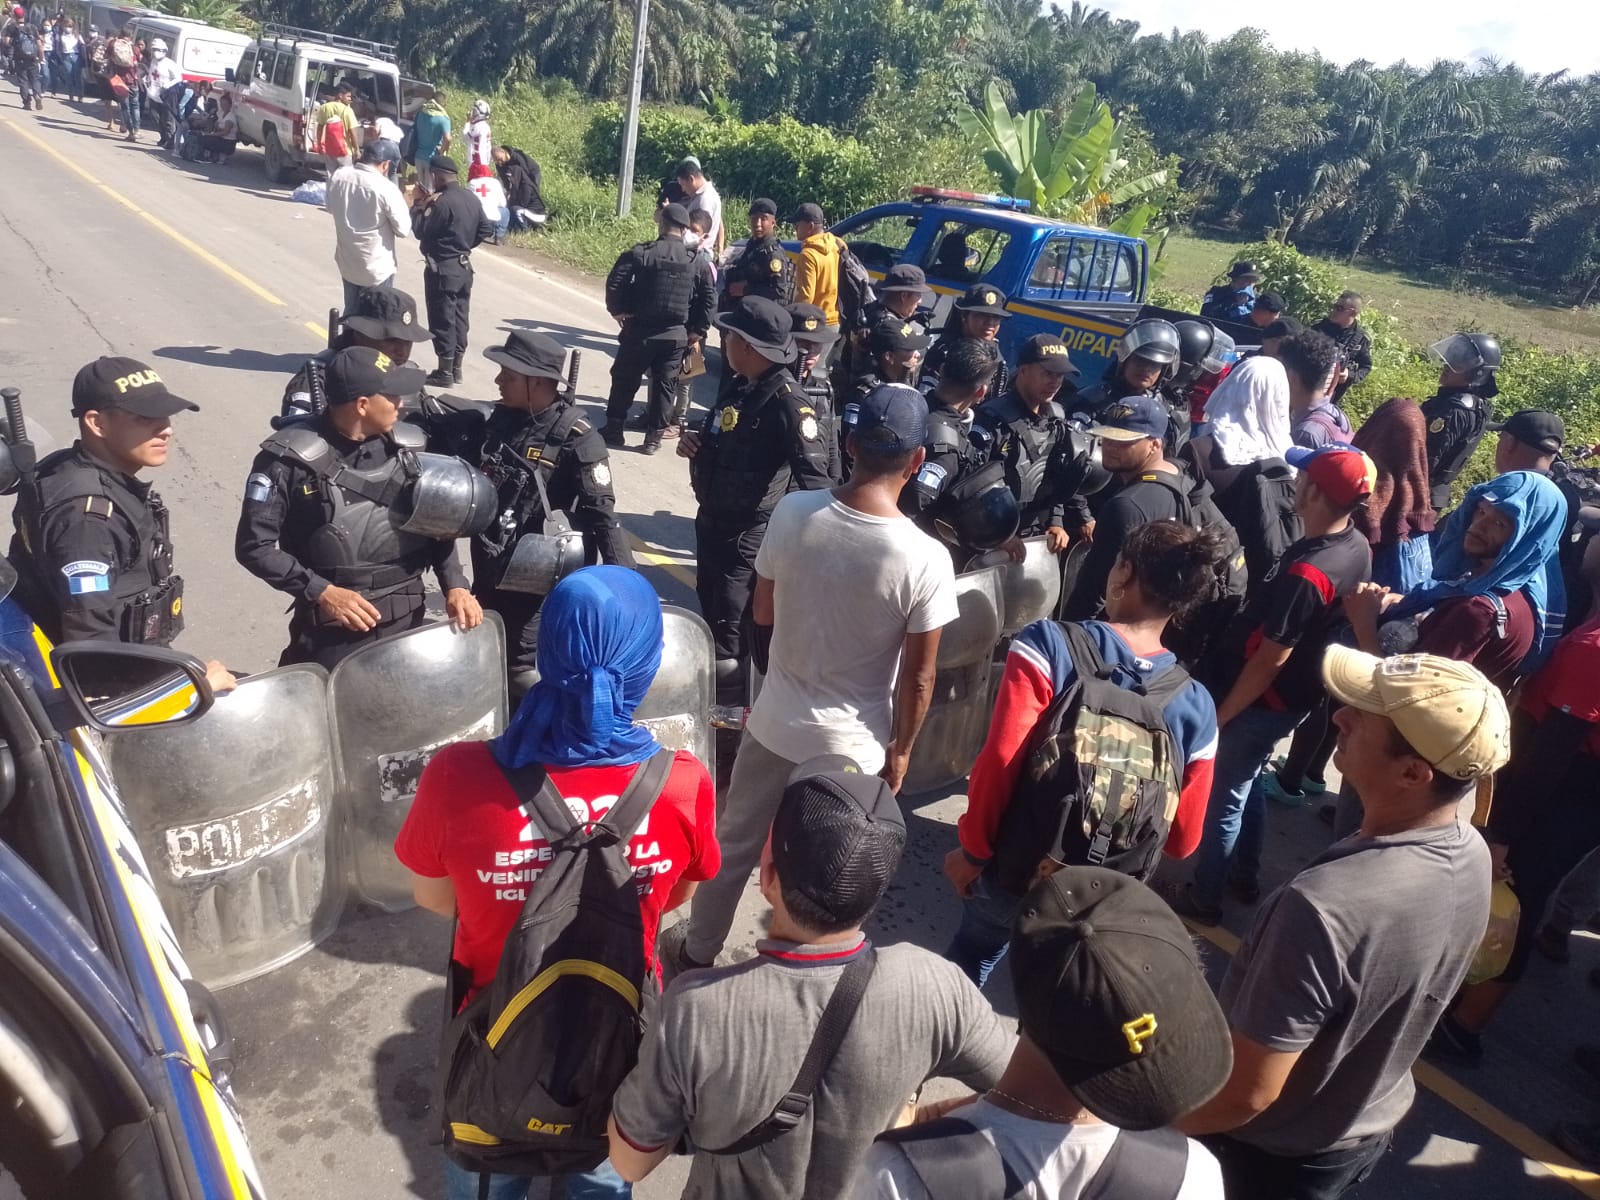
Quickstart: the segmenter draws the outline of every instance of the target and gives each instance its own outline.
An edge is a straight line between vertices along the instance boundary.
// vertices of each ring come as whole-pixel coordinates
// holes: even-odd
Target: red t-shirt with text
[[[448,745],[430,761],[422,774],[415,800],[394,846],[399,861],[415,874],[430,878],[450,877],[455,887],[458,918],[452,957],[472,972],[472,994],[493,980],[504,943],[522,909],[528,888],[550,856],[548,841],[521,806],[507,778],[494,761],[486,742]],[[634,834],[626,852],[639,888],[646,960],[653,965],[658,928],[669,895],[680,879],[704,882],[720,870],[713,783],[705,767],[688,752],[678,750],[663,793]],[[626,765],[548,769],[551,780],[577,816],[579,804],[587,808],[586,820],[597,821],[612,807],[638,767]]]

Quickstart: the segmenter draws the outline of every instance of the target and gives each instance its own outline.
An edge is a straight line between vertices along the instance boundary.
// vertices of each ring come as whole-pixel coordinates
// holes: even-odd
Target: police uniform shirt
[[[1470,457],[1492,416],[1492,402],[1460,388],[1440,391],[1420,405],[1426,428],[1425,443],[1432,504],[1437,511],[1448,508],[1451,496],[1451,485]]]
[[[703,515],[724,521],[762,522],[786,492],[832,487],[824,425],[786,365],[774,364],[755,381],[743,382],[717,401],[702,424],[700,449],[690,461],[692,486]]]
[[[54,641],[123,639],[125,632],[122,623],[130,598],[160,585],[171,574],[170,549],[165,563],[158,563],[158,522],[153,508],[161,503],[150,485],[105,465],[79,444],[46,457],[38,466],[37,485],[44,507],[40,514],[40,544],[29,557],[19,533],[12,546],[12,558],[30,561],[37,573],[29,591],[39,590],[39,622]],[[95,480],[69,479],[69,473],[93,473]],[[63,491],[71,493],[52,503],[51,494]],[[84,495],[84,488],[95,488],[100,494]]]
[[[1048,464],[1057,446],[1068,436],[1065,413],[1054,399],[1033,413],[1015,392],[1008,392],[979,406],[974,416],[975,425],[989,433],[988,457],[1004,462],[1007,483],[1018,497],[1022,512],[1020,536],[1039,534],[1053,526],[1061,526],[1064,519],[1062,500],[1050,498],[1046,477]]]
[[[685,340],[687,334],[705,336],[716,306],[710,264],[704,261],[681,238],[665,237],[633,246],[617,258],[605,282],[605,301],[608,312],[628,316],[620,336],[645,340]]]
[[[740,254],[728,268],[725,307],[731,309],[740,297],[757,296],[782,304],[789,303],[793,288],[793,271],[791,262],[777,237],[749,240]],[[736,295],[732,284],[743,284],[743,290]]]
[[[476,464],[496,487],[500,518],[470,543],[476,594],[492,590],[504,565],[501,559],[524,533],[538,532],[544,515],[531,472],[520,465],[545,470],[544,483],[552,508],[568,515],[574,528],[584,534],[587,551],[609,564],[635,567],[633,551],[615,514],[615,499],[607,449],[597,430],[585,418],[578,418],[562,442],[549,440],[573,405],[559,401],[536,415],[498,404],[486,418],[477,410],[448,413],[430,423],[430,444]]]
[[[303,563],[300,557],[311,534],[328,521],[329,507],[325,489],[332,486],[305,464],[265,449],[253,459],[236,534],[236,559],[252,574],[305,603],[316,603],[331,582]],[[380,466],[398,452],[392,435],[379,435],[357,442],[342,436],[325,416],[309,426],[329,443],[338,459],[355,471]],[[457,557],[453,542],[439,541],[432,547],[430,563],[444,592],[469,586]]]
[[[448,184],[420,209],[412,210],[412,232],[418,239],[421,252],[428,259],[449,259],[467,255],[479,244],[495,236],[495,224],[487,218],[481,202],[475,194],[453,182]]]

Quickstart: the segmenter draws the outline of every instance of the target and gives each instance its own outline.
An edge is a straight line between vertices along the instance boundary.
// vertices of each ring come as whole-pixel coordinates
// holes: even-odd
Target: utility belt
[[[419,572],[409,578],[400,581],[398,585],[378,585],[373,595],[362,589],[363,596],[379,612],[379,623],[386,623],[404,617],[424,604],[425,588]],[[344,628],[336,618],[326,615],[318,605],[304,601],[302,606],[308,613],[312,625],[320,629]],[[357,584],[341,582],[337,577],[341,571],[329,572],[330,581],[337,586],[357,588]],[[387,567],[383,570],[393,570],[397,568]],[[345,568],[340,571],[357,570]]]
[[[123,641],[134,644],[169,645],[185,627],[182,609],[183,579],[176,575],[169,575],[160,586],[148,590],[133,598],[122,612],[120,636]]]
[[[315,570],[336,586],[365,593],[399,588],[414,581],[418,584],[417,591],[421,591],[421,576],[432,560],[428,554],[410,555],[396,563],[329,566],[315,566]]]
[[[423,254],[426,268],[439,272],[455,265],[470,267],[470,253],[463,252],[459,254],[449,254],[438,256]]]

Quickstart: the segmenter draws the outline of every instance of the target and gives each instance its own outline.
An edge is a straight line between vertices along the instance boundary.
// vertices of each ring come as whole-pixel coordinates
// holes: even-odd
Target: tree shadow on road
[[[598,351],[613,357],[617,347],[616,337],[588,329],[532,319],[510,318],[501,323],[501,328],[509,330],[525,330],[545,333],[554,338],[567,348]]]
[[[299,369],[310,356],[304,353],[288,353],[276,354],[241,348],[226,350],[214,345],[202,346],[168,346],[152,350],[151,354],[156,357],[171,359],[202,366],[275,374],[291,373]]]

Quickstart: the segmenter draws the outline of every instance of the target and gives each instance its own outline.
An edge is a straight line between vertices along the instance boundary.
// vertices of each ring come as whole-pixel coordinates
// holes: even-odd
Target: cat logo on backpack
[[[531,1132],[555,1136],[564,1134],[572,1128],[571,1123],[546,1123],[535,1117],[528,1122],[528,1127]]]

